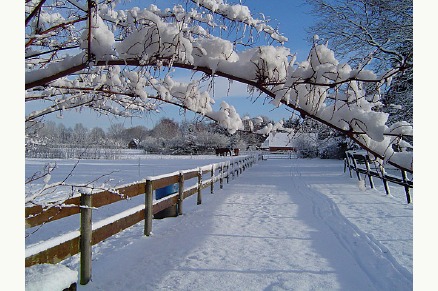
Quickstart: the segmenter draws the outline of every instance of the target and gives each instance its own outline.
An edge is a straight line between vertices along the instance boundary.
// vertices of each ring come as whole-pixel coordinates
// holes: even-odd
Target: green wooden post
[[[213,163],[211,170],[211,182],[210,189],[212,191],[210,191],[212,195],[214,192],[214,177],[215,167]]]
[[[226,177],[227,185],[229,182],[229,177],[230,171],[229,166],[230,168],[230,163],[228,160],[226,163],[227,172]]]
[[[144,235],[149,236],[150,236],[152,230],[153,210],[153,184],[151,180],[146,180],[145,199],[145,218],[144,231]]]
[[[92,204],[92,196],[89,194],[81,193],[80,203],[81,207],[80,212],[80,220],[81,218],[80,231],[81,235],[80,236],[80,284],[85,285],[89,282],[91,278],[92,264]]]
[[[184,190],[184,176],[182,172],[180,172],[178,181],[179,185],[178,205],[178,215],[182,215],[183,213],[183,204],[184,196],[183,198]]]
[[[203,204],[202,203],[202,194],[201,190],[202,182],[202,170],[203,169],[199,168],[198,173],[198,181],[197,188],[198,192],[197,197],[197,205]]]
[[[223,177],[224,167],[224,163],[221,163],[220,174],[220,189],[223,189]]]

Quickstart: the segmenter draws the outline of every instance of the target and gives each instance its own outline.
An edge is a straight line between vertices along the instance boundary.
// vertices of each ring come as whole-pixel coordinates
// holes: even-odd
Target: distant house
[[[274,133],[270,133],[266,139],[261,146],[261,150],[278,151],[297,151],[299,146],[298,144],[300,140],[309,139],[316,140],[318,134],[310,133],[290,133],[276,132]]]
[[[293,145],[292,140],[292,135],[294,134],[289,135],[288,133],[283,133],[278,132],[274,133],[270,133],[268,137],[266,139],[261,146],[261,149],[265,150],[274,151],[284,151],[282,150],[290,151],[294,151],[296,150]]]
[[[139,140],[137,139],[133,139],[129,142],[128,147],[130,149],[138,149],[139,147]]]

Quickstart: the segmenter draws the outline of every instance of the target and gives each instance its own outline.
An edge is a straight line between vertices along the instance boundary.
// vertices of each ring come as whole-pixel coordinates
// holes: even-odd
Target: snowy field
[[[143,236],[143,223],[138,224],[93,247],[92,281],[86,286],[78,285],[78,290],[413,290],[413,204],[407,205],[403,188],[390,183],[391,195],[386,196],[381,181],[375,179],[376,189],[363,188],[356,179],[343,172],[343,162],[336,160],[304,159],[273,160],[260,161],[222,189],[216,188],[215,194],[204,193],[203,205],[197,206],[194,195],[184,201],[184,214],[180,217],[153,221],[153,234],[149,237]],[[192,168],[226,159],[213,156],[205,156],[191,159],[169,159],[161,158],[114,161],[81,161],[75,172],[75,181],[94,178],[89,174],[100,175],[115,170],[114,179],[104,183],[124,184],[139,180],[145,176]],[[62,224],[55,222],[45,225],[38,230],[27,229],[26,247],[79,226],[79,218],[75,216]],[[77,255],[61,263],[79,272],[79,259]],[[26,160],[26,172],[35,170],[42,160]],[[118,202],[129,208],[145,202],[141,199]],[[57,161],[60,170],[71,168],[72,160]],[[93,211],[93,219],[104,217],[107,210]],[[52,174],[52,182],[58,178]]]
[[[212,155],[186,156],[154,155],[146,155],[129,155],[116,160],[86,160],[64,159],[59,160],[33,159],[26,159],[26,178],[43,169],[46,164],[56,165],[56,169],[52,173],[48,184],[52,184],[65,180],[65,184],[91,184],[95,186],[104,188],[117,187],[143,180],[148,176],[154,176],[174,172],[180,170],[193,169],[201,166],[234,159],[231,157],[219,157]],[[54,221],[48,224],[32,228],[26,230],[26,246],[31,245],[57,235],[67,233],[78,228],[79,215],[74,215],[60,220]],[[93,221],[97,221],[144,203],[144,195],[140,195],[131,199],[122,201],[101,208],[93,212]],[[71,186],[60,186],[43,192],[43,195],[33,199],[40,204],[46,201],[63,201],[75,194]],[[44,186],[43,178],[26,186],[26,192],[36,192]],[[195,182],[194,178],[186,184],[188,186]]]
[[[180,170],[191,169],[202,166],[232,159],[232,157],[218,157],[214,155],[184,156],[158,155],[127,155],[115,160],[93,159],[88,160],[66,159],[54,160],[56,159],[26,159],[26,165],[25,170],[27,179],[35,173],[42,170],[46,164],[56,165],[56,169],[51,173],[51,177],[47,184],[55,183],[63,180],[68,177],[65,181],[66,184],[91,184],[97,187],[116,187],[145,179],[148,176],[155,176]],[[70,186],[58,187],[53,191],[46,191],[42,197],[38,197],[37,201],[51,200],[51,198],[66,198],[72,194]],[[34,192],[43,187],[44,183],[42,179],[26,185],[26,192]]]

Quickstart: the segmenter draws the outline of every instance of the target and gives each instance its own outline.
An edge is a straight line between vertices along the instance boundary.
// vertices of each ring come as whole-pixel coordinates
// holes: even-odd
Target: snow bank
[[[49,291],[59,291],[67,288],[78,280],[78,272],[70,269],[62,264],[40,264],[29,267],[25,269],[25,285],[26,291],[42,291],[40,290]]]

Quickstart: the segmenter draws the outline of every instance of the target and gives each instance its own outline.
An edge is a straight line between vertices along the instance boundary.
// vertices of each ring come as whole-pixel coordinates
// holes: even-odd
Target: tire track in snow
[[[403,270],[397,267],[383,248],[378,249],[372,239],[349,223],[330,199],[311,187],[321,171],[309,168],[301,170],[298,166],[308,167],[307,161],[267,161],[262,165],[255,167],[213,195],[205,195],[202,206],[197,205],[194,195],[185,202],[184,215],[154,222],[154,236],[141,238],[142,230],[141,224],[135,232],[141,236],[136,239],[134,233],[126,233],[126,238],[131,244],[119,249],[102,248],[102,253],[93,264],[93,277],[95,281],[86,286],[78,285],[81,290],[268,290],[401,290],[412,289],[412,281],[403,277]]]
[[[309,197],[312,204],[313,215],[327,225],[342,246],[353,258],[375,286],[376,290],[412,290],[413,286],[412,275],[408,270],[398,263],[396,259],[391,255],[390,251],[370,234],[365,233],[354,224],[344,217],[335,203],[327,196],[313,189],[298,169],[292,164],[290,170],[290,174],[292,182],[298,192]]]
[[[341,290],[336,278],[336,270],[329,266],[325,258],[314,252],[311,246],[312,242],[311,234],[313,230],[297,216],[300,206],[291,199],[288,172],[272,172],[271,176],[266,175],[267,168],[258,172],[257,184],[245,182],[245,176],[228,186],[229,193],[224,200],[209,216],[214,216],[207,235],[197,247],[197,251],[185,254],[179,264],[169,271],[161,282],[166,284],[166,288],[178,281],[179,290],[211,290],[212,286],[217,286],[221,290],[284,290]],[[195,212],[197,217],[206,211],[206,205]],[[159,283],[154,290],[160,290],[165,286]],[[288,185],[279,187],[286,181]]]

